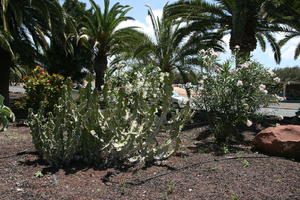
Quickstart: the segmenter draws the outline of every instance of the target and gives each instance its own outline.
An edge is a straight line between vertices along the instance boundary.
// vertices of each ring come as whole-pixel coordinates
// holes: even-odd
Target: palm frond
[[[264,34],[264,35],[270,44],[274,54],[274,58],[276,62],[276,63],[280,63],[281,59],[281,54],[280,47],[276,41],[276,40],[271,34],[268,33]]]

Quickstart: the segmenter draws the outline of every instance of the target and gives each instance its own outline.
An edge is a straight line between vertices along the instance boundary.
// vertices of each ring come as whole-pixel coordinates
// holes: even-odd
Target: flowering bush
[[[276,86],[280,80],[271,72],[264,69],[263,66],[255,62],[248,61],[235,68],[232,67],[232,63],[229,61],[215,68],[215,71],[207,71],[207,73],[202,76],[197,89],[197,96],[195,102],[198,108],[209,112],[211,128],[213,129],[215,136],[220,142],[226,140],[231,136],[236,136],[238,125],[245,124],[248,126],[252,126],[252,120],[256,115],[256,113],[261,106],[266,106],[272,103],[277,103],[279,99],[283,101],[282,97],[277,96]]]
[[[89,83],[86,88],[80,90],[80,96],[76,103],[72,97],[70,87],[66,90],[59,102],[55,107],[52,113],[46,118],[43,114],[43,106],[36,115],[30,111],[30,127],[35,147],[48,162],[53,165],[67,164],[74,159],[79,159],[88,163],[100,163],[104,165],[112,164],[119,161],[140,162],[145,162],[160,159],[165,159],[171,155],[178,149],[180,141],[179,134],[185,122],[189,116],[189,110],[188,106],[184,109],[176,113],[171,117],[168,116],[172,107],[171,99],[172,91],[171,83],[172,81],[168,74],[155,71],[149,72],[142,69],[135,71],[119,71],[111,77],[108,77],[100,97],[97,92],[91,89],[91,84]],[[101,109],[99,102],[100,98],[107,103],[105,108]]]
[[[25,88],[24,86],[26,93],[25,104],[25,108],[32,108],[35,113],[40,108],[42,104],[45,105],[45,112],[48,112],[53,110],[54,106],[58,101],[59,97],[62,95],[63,89],[65,86],[65,80],[63,76],[56,74],[51,75],[46,72],[42,70],[38,65],[33,71],[31,76],[29,76],[24,79],[25,81]]]
[[[8,126],[9,122],[9,118],[10,119],[14,121],[15,120],[15,116],[11,109],[8,107],[4,105],[4,98],[1,94],[0,96],[0,124],[2,127],[0,130],[1,131],[5,130]]]

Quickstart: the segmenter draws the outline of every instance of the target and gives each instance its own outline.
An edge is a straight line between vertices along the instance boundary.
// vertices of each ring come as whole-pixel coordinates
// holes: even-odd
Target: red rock
[[[268,154],[280,156],[292,157],[298,159],[300,159],[300,126],[294,125],[288,125],[284,126],[270,127],[258,133],[255,137],[253,141],[253,143],[256,149]]]

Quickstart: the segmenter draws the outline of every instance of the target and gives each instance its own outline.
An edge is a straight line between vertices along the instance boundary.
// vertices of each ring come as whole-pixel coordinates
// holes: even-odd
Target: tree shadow
[[[211,153],[215,156],[223,156],[226,154],[230,153],[234,153],[245,152],[247,148],[243,147],[245,145],[240,145],[240,143],[228,142],[230,143],[222,144],[218,143],[214,141],[204,141],[200,143],[195,144],[197,145],[188,147],[187,148],[193,152],[191,153],[205,153],[209,154]]]
[[[66,176],[67,175],[75,174],[81,171],[87,171],[90,169],[92,169],[96,171],[104,171],[110,169],[121,172],[125,172],[129,170],[133,165],[134,164],[119,163],[115,163],[108,165],[94,164],[90,164],[76,160],[71,161],[68,165],[55,166],[51,166],[46,160],[40,157],[37,151],[34,151],[30,152],[23,152],[19,155],[32,155],[36,158],[32,160],[18,161],[18,165],[38,167],[37,166],[43,167],[41,171],[44,174],[48,174],[52,175],[56,173],[61,170],[63,170]]]
[[[192,146],[186,147],[193,153],[211,153],[216,156],[222,156],[228,153],[235,153],[248,151],[250,150],[252,145],[252,141],[257,133],[257,130],[246,127],[239,127],[239,129],[238,134],[235,135],[230,138],[227,142],[221,143],[216,140],[212,131],[209,127],[210,126],[206,126],[201,129],[201,130],[198,134],[198,135],[195,139],[194,146]]]

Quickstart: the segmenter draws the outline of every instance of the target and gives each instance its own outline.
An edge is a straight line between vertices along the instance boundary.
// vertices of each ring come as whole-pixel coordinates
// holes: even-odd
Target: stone
[[[283,156],[293,158],[300,159],[300,126],[294,125],[282,125],[280,126],[274,127],[270,127],[264,130],[263,130],[256,135],[253,141],[253,144],[255,148],[256,149],[267,154],[278,156]]]

